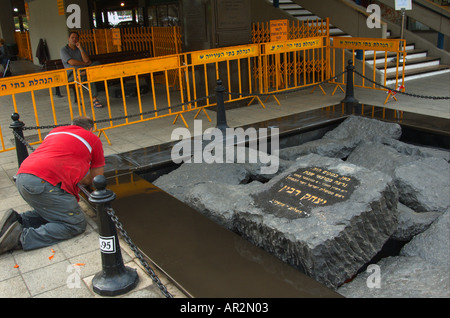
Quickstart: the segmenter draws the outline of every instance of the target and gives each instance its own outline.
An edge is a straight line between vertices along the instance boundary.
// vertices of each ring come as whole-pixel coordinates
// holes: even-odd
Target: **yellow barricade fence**
[[[14,34],[15,42],[17,46],[18,52],[17,56],[29,60],[33,60],[33,55],[30,42],[29,31],[15,31]]]
[[[170,55],[162,57],[150,58],[90,67],[77,70],[78,78],[85,79],[77,83],[77,93],[80,97],[81,105],[83,114],[91,117],[96,123],[95,129],[99,131],[99,135],[103,134],[110,144],[110,140],[104,132],[109,129],[126,125],[179,114],[186,111],[189,106],[175,107],[173,106],[185,103],[190,97],[184,97],[184,89],[177,90],[171,89],[171,83],[169,77],[169,72],[177,72],[178,86],[183,88],[182,75],[183,68],[180,63],[181,55]],[[106,97],[105,109],[100,110],[95,108],[92,101],[92,85],[103,86]],[[162,75],[164,83],[156,84],[155,76]],[[140,115],[132,117],[135,113]],[[80,76],[85,72],[86,76]]]
[[[351,38],[332,38],[332,44],[328,43],[329,36],[317,36],[311,38],[295,39],[286,41],[254,44],[168,55],[159,57],[95,66],[79,69],[75,72],[77,80],[73,82],[68,82],[66,70],[58,70],[0,79],[0,108],[2,115],[0,123],[0,135],[3,151],[14,149],[11,142],[5,142],[2,127],[8,127],[11,122],[10,117],[13,112],[19,113],[23,122],[28,126],[35,125],[39,127],[37,136],[33,143],[38,143],[42,141],[41,129],[46,125],[68,124],[75,114],[90,116],[96,123],[95,130],[111,144],[106,132],[109,129],[169,116],[174,116],[174,123],[180,118],[187,127],[188,125],[182,114],[196,110],[195,119],[202,111],[210,121],[206,108],[216,105],[215,94],[218,79],[222,80],[228,93],[225,102],[242,101],[249,104],[255,99],[265,108],[259,96],[272,97],[280,104],[274,93],[284,93],[296,88],[319,87],[325,92],[320,85],[345,70],[347,55],[354,58],[356,50],[362,50],[361,71],[362,75],[370,79],[379,80],[375,77],[370,77],[375,71],[368,71],[366,64],[369,49],[373,50],[375,56],[382,55],[387,59],[389,53],[393,53],[397,62],[385,61],[384,74],[388,74],[389,63],[394,64],[396,87],[400,79],[398,70],[405,63],[400,61],[405,55],[400,49],[400,40],[367,39]],[[102,92],[99,97],[105,108],[98,109],[94,107],[92,92],[93,84]],[[53,92],[54,87],[62,87],[66,97],[59,97],[56,104]],[[345,84],[343,76],[331,81],[338,88]],[[78,101],[75,105],[69,88],[75,86]],[[363,77],[362,87],[378,88]]]
[[[330,54],[333,75],[344,72],[349,59],[351,59],[356,70],[361,76],[355,76],[354,81],[356,87],[360,87],[390,91],[382,86],[394,85],[393,89],[403,90],[404,74],[406,57],[405,44],[405,40],[393,39],[358,38],[342,37],[330,37]],[[341,85],[345,85],[345,74],[332,81],[336,86],[332,94],[334,94],[338,88],[345,92]],[[392,94],[388,93],[385,103]]]
[[[246,98],[244,94],[252,94],[256,89],[252,82],[252,74],[251,67],[260,54],[259,44],[252,45],[247,45],[193,52],[184,55],[186,63],[188,66],[188,79],[192,80],[193,96],[196,100],[200,96],[208,96],[214,93],[214,89],[217,84],[217,80],[221,79],[228,91],[236,93],[235,97],[229,94],[225,102],[238,101]],[[208,98],[204,107],[217,105]],[[200,107],[197,102],[195,107]]]
[[[27,126],[37,126],[65,124],[69,123],[75,114],[81,115],[81,108],[76,105],[73,101],[73,95],[67,94],[66,97],[56,97],[52,89],[56,87],[61,87],[63,92],[69,92],[69,86],[75,84],[72,82],[68,82],[67,70],[59,70],[36,73],[20,76],[7,77],[0,80],[0,135],[1,147],[0,152],[15,149],[14,142],[9,139],[5,139],[5,131],[12,137],[12,133],[8,126],[12,121],[10,116],[14,113],[20,114],[20,121],[24,122]],[[32,136],[31,140],[31,144],[36,144],[42,142],[42,129],[37,129],[37,135]],[[2,128],[3,126],[8,130],[4,131]],[[59,99],[56,104],[55,99]]]
[[[299,20],[292,21],[286,19],[287,25],[287,40],[316,37],[319,36],[325,36],[329,35],[329,18],[324,19],[308,20],[301,21]],[[257,22],[252,24],[252,43],[266,43],[271,41],[271,35],[270,22]]]
[[[124,51],[132,51],[141,52],[143,51],[151,53],[153,57],[174,54],[178,54],[182,52],[181,28],[177,26],[172,27],[133,27],[127,28],[105,29],[79,30],[80,38],[80,42],[87,52],[93,55]]]
[[[290,40],[282,42],[273,42],[261,44],[262,50],[260,57],[258,71],[260,75],[258,77],[260,85],[260,91],[265,94],[272,92],[278,92],[301,87],[315,85],[327,79],[327,71],[329,68],[327,56],[327,36],[319,36],[317,37]],[[325,95],[323,88],[319,85]]]

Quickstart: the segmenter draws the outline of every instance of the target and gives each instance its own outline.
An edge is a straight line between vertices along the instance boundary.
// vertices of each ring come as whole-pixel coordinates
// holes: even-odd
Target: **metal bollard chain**
[[[140,251],[132,241],[128,234],[119,220],[114,211],[111,207],[106,207],[105,209],[107,213],[111,218],[111,219],[119,230],[125,241],[129,246],[139,260],[142,265],[146,271],[153,281],[161,291],[167,298],[173,298],[173,297],[157,276],[144,257]]]
[[[404,92],[399,90],[393,89],[390,88],[380,84],[367,77],[355,70],[354,69],[354,73],[355,73],[366,80],[384,89],[397,93],[412,97],[419,98],[427,99],[440,100],[446,100],[450,99],[450,97],[433,96],[429,96],[414,94]]]
[[[36,150],[23,138],[15,131],[13,129],[13,133],[16,138],[20,141],[28,148],[29,148],[32,152]]]
[[[348,72],[346,70],[344,71],[318,83],[311,85],[294,88],[287,89],[282,91],[277,91],[265,93],[242,93],[228,92],[224,92],[225,94],[238,96],[249,97],[257,96],[260,97],[264,97],[276,95],[285,95],[309,89],[314,88],[323,84],[327,83],[336,78],[343,75],[344,74]]]

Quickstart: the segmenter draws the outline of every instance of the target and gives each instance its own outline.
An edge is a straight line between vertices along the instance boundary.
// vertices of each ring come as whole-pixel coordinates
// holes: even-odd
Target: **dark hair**
[[[70,35],[74,33],[78,36],[79,39],[80,36],[78,32],[73,30],[71,31],[69,31],[68,37],[72,36]]]
[[[87,130],[93,129],[94,125],[94,121],[91,118],[87,117],[79,116],[81,117],[77,117],[73,118],[72,123],[72,125],[75,125],[83,128]]]

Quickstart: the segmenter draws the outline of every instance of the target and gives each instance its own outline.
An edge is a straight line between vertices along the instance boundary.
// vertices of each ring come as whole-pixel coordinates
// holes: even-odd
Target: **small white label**
[[[115,239],[115,237],[114,236],[108,237],[101,237],[100,235],[99,239],[100,247],[102,253],[110,254],[116,252]]]

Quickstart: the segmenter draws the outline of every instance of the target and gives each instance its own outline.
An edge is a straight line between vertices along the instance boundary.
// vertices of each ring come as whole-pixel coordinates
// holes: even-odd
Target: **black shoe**
[[[16,221],[10,225],[4,232],[5,233],[1,236],[0,237],[0,255],[6,252],[13,250],[19,249],[21,248],[20,237],[22,233],[23,228],[21,224],[17,221]]]
[[[2,236],[9,227],[12,224],[16,221],[19,221],[19,223],[22,223],[21,217],[19,213],[12,209],[8,209],[0,221],[0,237]]]

